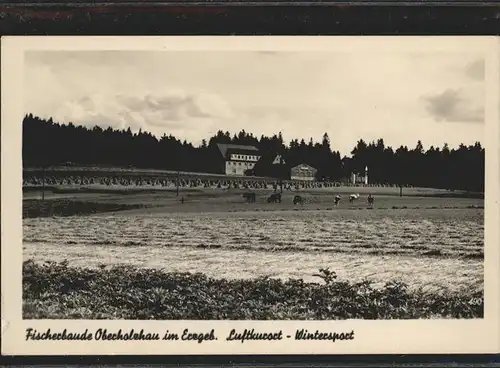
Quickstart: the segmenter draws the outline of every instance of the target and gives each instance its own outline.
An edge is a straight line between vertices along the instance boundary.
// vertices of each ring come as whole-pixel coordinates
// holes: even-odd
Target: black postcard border
[[[184,3],[143,2],[77,3],[57,3],[52,0],[42,0],[44,3],[0,3],[0,35],[496,35],[500,34],[500,3],[459,2],[464,5],[449,5],[436,1],[403,6],[393,3],[372,1],[369,5],[350,5],[346,2],[336,2],[329,0],[323,2],[293,3],[302,5],[281,5],[250,2],[246,3],[230,1],[225,2],[201,1],[194,5],[193,0],[188,0]],[[367,4],[366,0],[357,0]]]
[[[454,4],[439,1],[429,2],[406,2],[395,6],[395,1],[374,1],[360,0],[356,3],[330,1],[299,3],[265,1],[261,2],[217,2],[188,0],[182,3],[152,1],[148,2],[128,2],[123,0],[111,3],[63,3],[52,0],[42,0],[36,3],[25,3],[16,0],[0,3],[0,35],[239,35],[457,35],[500,35],[500,2],[458,1]],[[228,365],[235,366],[286,367],[351,366],[361,367],[384,366],[435,366],[500,366],[499,354],[473,355],[453,355],[447,354],[427,355],[258,355],[191,355],[99,356],[0,356],[0,365],[36,365],[40,364],[61,365],[115,365],[214,366]]]
[[[52,366],[83,365],[112,365],[129,366],[135,365],[148,366],[158,365],[162,366],[193,367],[235,366],[254,367],[324,367],[382,367],[386,366],[395,367],[452,367],[500,367],[500,360],[498,354],[478,354],[468,355],[464,354],[400,355],[389,355],[381,354],[379,355],[190,355],[145,355],[123,356],[98,356],[94,355],[72,356],[2,356],[0,360],[1,365],[48,365]]]

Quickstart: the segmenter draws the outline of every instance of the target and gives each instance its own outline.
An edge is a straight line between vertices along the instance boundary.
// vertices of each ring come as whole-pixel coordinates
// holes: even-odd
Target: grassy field
[[[220,209],[221,211],[272,210],[324,209],[333,208],[333,197],[338,194],[344,197],[337,209],[363,209],[367,207],[366,196],[371,193],[375,198],[375,209],[407,208],[422,209],[484,207],[484,199],[463,193],[423,188],[404,188],[404,195],[400,197],[398,188],[380,187],[360,187],[316,188],[284,191],[282,203],[274,204],[267,204],[268,196],[273,193],[272,189],[251,190],[256,193],[256,203],[244,203],[242,194],[249,191],[245,189],[181,188],[177,197],[175,188],[136,187],[104,186],[59,186],[55,188],[46,188],[44,194],[45,200],[65,200],[148,206],[163,207],[162,211],[179,212],[191,211],[204,212]],[[38,188],[24,191],[23,195],[26,205],[37,205],[42,197],[42,191]],[[304,206],[293,206],[293,199],[294,195],[301,195],[305,201]],[[360,199],[352,203],[348,202],[348,195],[355,193],[361,194]]]
[[[284,192],[282,203],[270,204],[265,200],[272,190],[257,190],[257,203],[245,203],[242,197],[243,189],[183,188],[177,197],[174,188],[59,187],[46,193],[42,204],[37,190],[25,191],[23,205],[23,236],[24,260],[33,260],[24,271],[25,296],[24,307],[25,318],[184,318],[205,318],[181,306],[167,307],[174,295],[200,306],[205,295],[223,295],[220,300],[208,299],[206,308],[213,310],[212,318],[287,318],[296,319],[327,318],[389,318],[482,317],[482,306],[476,305],[483,293],[484,200],[480,198],[456,198],[440,190],[405,188],[403,197],[399,197],[399,188],[319,188]],[[99,290],[118,290],[119,300],[126,299],[132,277],[158,279],[189,286],[172,291],[145,281],[143,285],[134,284],[134,292],[145,300],[133,302],[144,307],[115,306],[106,313],[104,305],[95,305],[92,296]],[[66,293],[59,290],[60,281],[46,281],[43,290],[34,292],[36,278],[64,277],[64,273],[77,283],[93,275],[87,286]],[[353,296],[345,290],[366,280],[370,281],[366,304],[359,304],[355,309],[341,310],[340,304],[354,305]],[[313,285],[319,268],[331,268],[345,282],[335,286]],[[388,292],[387,282],[396,282],[399,293],[395,300],[404,300],[402,309],[381,302],[378,298]],[[271,288],[275,297],[240,299],[241,284],[249,288]],[[368,209],[365,196],[351,204],[345,198],[352,192],[375,194],[375,209]],[[316,308],[301,309],[311,292],[323,296]],[[43,262],[71,260],[67,266],[56,265],[42,266]],[[293,205],[292,200],[297,193],[307,201],[304,205]],[[337,207],[333,205],[333,196],[339,192],[344,198]],[[102,299],[110,304],[112,296],[103,291]],[[232,303],[238,302],[248,306],[241,312]],[[28,269],[38,276],[31,279],[25,275]],[[196,296],[187,296],[187,290],[200,291]],[[148,304],[149,292],[158,305]],[[290,303],[282,298],[292,292]],[[201,271],[203,275],[186,274]]]
[[[390,254],[482,258],[483,252],[483,227],[481,210],[472,209],[454,210],[378,210],[286,211],[253,212],[249,211],[236,213],[220,212],[202,214],[158,213],[152,214],[143,209],[115,215],[78,216],[26,219],[23,224],[25,242],[45,242],[66,245],[78,244],[89,245],[95,244],[128,247],[175,247],[213,249],[270,251],[275,252],[295,252],[358,253],[378,255]]]

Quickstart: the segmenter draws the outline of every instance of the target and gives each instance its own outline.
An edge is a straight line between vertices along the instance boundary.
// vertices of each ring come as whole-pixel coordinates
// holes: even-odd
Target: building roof
[[[291,170],[296,169],[306,169],[314,171],[317,171],[317,169],[309,165],[305,164],[301,164],[297,165],[291,168],[293,169]]]
[[[273,164],[286,164],[285,160],[281,157],[283,156],[279,154],[277,155],[276,155],[272,163]]]
[[[244,154],[259,155],[259,150],[254,146],[247,145],[225,144],[218,143],[217,145],[219,149],[219,150],[224,158],[227,158],[228,154],[235,153],[240,154],[238,153]]]

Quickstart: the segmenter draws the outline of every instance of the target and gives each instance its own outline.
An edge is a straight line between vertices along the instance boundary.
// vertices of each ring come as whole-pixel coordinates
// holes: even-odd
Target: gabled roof
[[[285,160],[284,160],[280,154],[276,155],[272,163],[273,164],[286,164]]]
[[[217,145],[222,155],[222,156],[226,158],[229,153],[236,153],[259,155],[259,150],[254,146],[247,145],[225,144],[218,143]]]
[[[309,165],[305,164],[301,164],[297,165],[291,168],[294,169],[301,169],[303,166],[306,170],[307,169],[314,171],[317,171],[317,169]]]
[[[265,151],[258,154],[261,156],[258,162],[258,165],[261,166],[261,165],[270,166],[274,165],[277,158],[279,161],[279,155],[275,153]]]

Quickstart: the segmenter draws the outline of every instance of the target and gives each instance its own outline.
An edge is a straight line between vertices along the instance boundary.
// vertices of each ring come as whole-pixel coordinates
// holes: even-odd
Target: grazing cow
[[[370,208],[373,208],[374,202],[374,197],[370,194],[369,193],[367,200]]]
[[[336,195],[334,198],[334,204],[336,207],[339,203],[341,199],[341,196],[340,195]]]
[[[295,195],[293,199],[293,204],[295,205],[299,203],[302,205],[304,202],[302,197],[298,195]]]
[[[268,203],[274,203],[278,202],[281,203],[281,193],[274,193],[270,195],[267,200]]]
[[[256,194],[254,193],[245,193],[244,192],[243,197],[246,201],[246,202],[251,203],[255,203],[256,201]]]
[[[352,203],[353,201],[358,199],[359,198],[359,194],[351,194],[349,197],[349,202]]]

